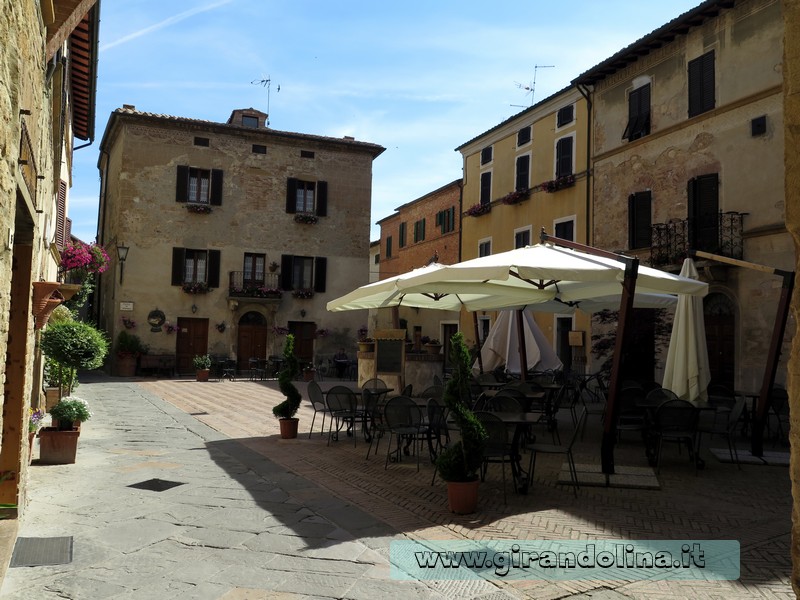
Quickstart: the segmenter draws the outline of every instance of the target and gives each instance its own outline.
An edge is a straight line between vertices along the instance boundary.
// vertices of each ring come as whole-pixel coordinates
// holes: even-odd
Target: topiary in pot
[[[41,343],[42,352],[48,357],[56,361],[62,369],[62,374],[59,379],[60,385],[70,382],[70,386],[67,390],[68,395],[71,391],[71,386],[75,379],[75,372],[79,369],[95,369],[101,366],[108,352],[109,342],[105,334],[88,323],[80,321],[64,321],[50,324],[42,334]],[[68,370],[67,375],[63,374],[64,367]]]
[[[284,345],[283,356],[284,357],[283,368],[278,374],[279,388],[286,398],[284,401],[273,407],[273,413],[277,418],[281,419],[282,437],[284,437],[283,429],[289,425],[283,421],[293,419],[301,403],[302,397],[292,381],[297,378],[300,372],[300,367],[299,362],[294,354],[294,335],[288,334]],[[296,437],[296,420],[294,420],[294,435],[287,431],[287,437]]]

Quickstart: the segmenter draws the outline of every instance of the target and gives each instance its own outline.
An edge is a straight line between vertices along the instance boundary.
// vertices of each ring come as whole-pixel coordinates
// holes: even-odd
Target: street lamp
[[[120,265],[120,285],[122,285],[123,281],[124,264],[127,258],[129,247],[119,244],[117,248],[118,257]]]

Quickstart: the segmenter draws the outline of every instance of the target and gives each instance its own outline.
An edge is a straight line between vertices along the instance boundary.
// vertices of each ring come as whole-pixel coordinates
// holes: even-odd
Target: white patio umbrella
[[[703,312],[703,302],[701,297],[679,294],[664,374],[663,387],[671,390],[681,398],[696,403],[706,400],[706,390],[710,381],[710,373]],[[680,275],[687,278],[698,279],[698,272],[692,259],[687,257],[683,264]]]
[[[504,310],[499,312],[496,320],[489,332],[481,348],[481,358],[484,371],[490,371],[504,364],[507,371],[519,374],[521,362],[519,347],[518,328],[516,322],[517,315],[523,315],[523,331],[527,362],[527,370],[558,370],[563,366],[549,342],[528,311],[518,311]],[[480,364],[476,361],[472,371],[477,373]]]

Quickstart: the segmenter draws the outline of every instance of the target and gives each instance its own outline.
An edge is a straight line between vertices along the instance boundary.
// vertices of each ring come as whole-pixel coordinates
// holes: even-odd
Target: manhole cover
[[[185,484],[182,482],[169,481],[156,478],[130,485],[127,487],[159,492],[167,490]]]
[[[27,567],[51,565],[67,564],[72,562],[73,537],[67,537],[35,538],[17,537],[9,567]]]

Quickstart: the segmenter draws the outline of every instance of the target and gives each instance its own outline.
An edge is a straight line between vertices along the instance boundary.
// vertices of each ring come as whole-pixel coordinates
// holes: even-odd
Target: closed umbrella
[[[523,331],[527,362],[527,370],[557,370],[563,367],[555,352],[529,312],[504,310],[499,312],[496,320],[488,334],[481,348],[481,357],[484,371],[491,371],[498,367],[505,365],[506,371],[520,375],[521,369],[518,329],[515,316],[521,314],[523,319]],[[478,361],[473,367],[473,372],[478,371]]]
[[[710,373],[703,315],[703,301],[701,297],[679,294],[664,374],[663,387],[671,390],[682,399],[695,403],[707,400],[706,390],[710,381]],[[686,258],[683,264],[680,274],[684,278],[699,279],[698,272],[692,259]]]

